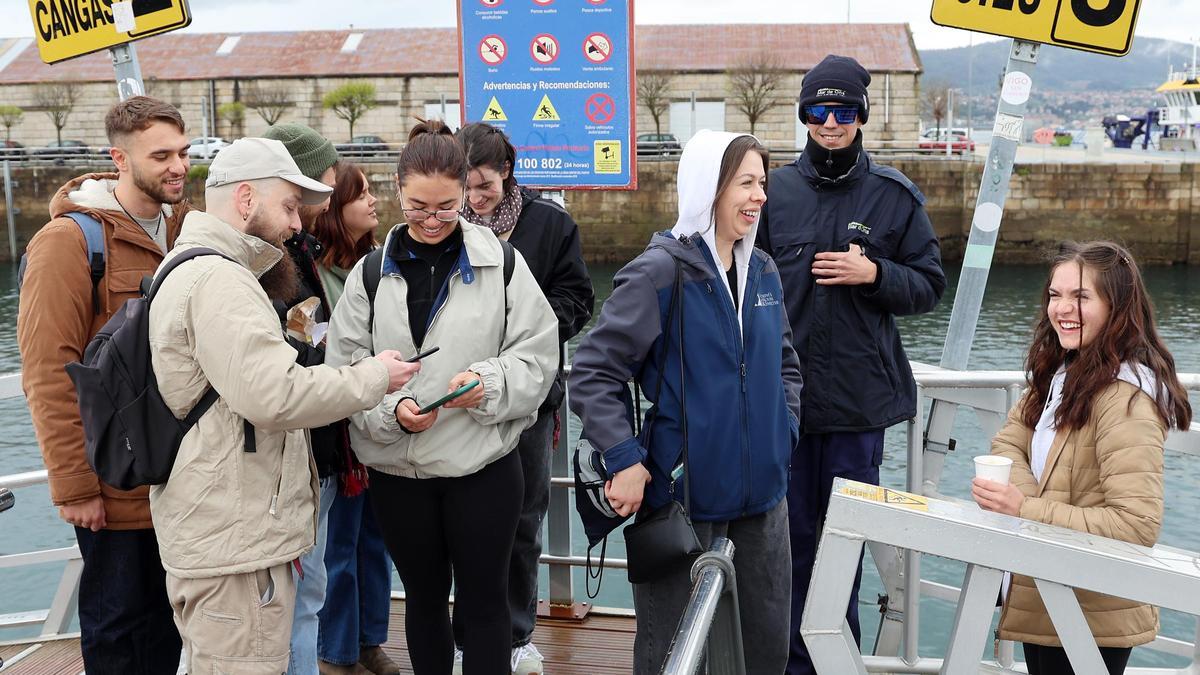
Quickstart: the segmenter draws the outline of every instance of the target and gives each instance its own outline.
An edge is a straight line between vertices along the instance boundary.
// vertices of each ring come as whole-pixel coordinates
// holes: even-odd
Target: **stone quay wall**
[[[1018,165],[1014,172],[995,257],[997,263],[1037,264],[1062,240],[1112,239],[1128,246],[1143,264],[1200,264],[1200,164],[1045,164]],[[622,263],[641,253],[653,232],[671,227],[676,219],[676,161],[640,161],[637,191],[573,191],[566,194],[566,206],[581,227],[584,253],[590,263]],[[910,177],[926,194],[928,210],[947,261],[959,261],[965,246],[983,167],[982,161],[914,159],[889,162]],[[85,172],[106,170],[103,165],[57,167],[13,167],[15,219],[18,255],[48,217],[47,202],[66,181]],[[377,208],[381,223],[392,224],[401,220],[391,163],[365,164],[374,192],[381,200]],[[188,195],[195,205],[203,204],[203,179],[197,175],[188,184]],[[0,258],[11,258],[6,245],[0,244]],[[9,204],[0,211],[6,219]]]

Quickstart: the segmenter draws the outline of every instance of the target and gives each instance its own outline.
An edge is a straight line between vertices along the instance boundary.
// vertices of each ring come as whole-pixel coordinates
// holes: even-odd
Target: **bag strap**
[[[682,454],[684,477],[684,509],[690,516],[690,497],[688,467],[688,433],[684,361],[682,267],[677,258],[670,256],[675,265],[675,275],[672,292],[659,360],[660,365],[657,380],[654,402],[656,406],[661,405],[661,395],[671,337],[671,327],[673,320],[677,323],[679,338],[680,393],[682,410]],[[652,437],[652,430],[658,415],[656,414],[645,426],[646,436],[648,440]],[[673,492],[675,480],[671,479],[671,491]],[[673,473],[673,466],[669,473]]]
[[[369,304],[369,320],[367,326],[368,333],[372,332],[375,314],[375,299],[381,279],[384,248],[380,246],[370,252],[366,257],[363,264],[363,281]]]
[[[104,232],[101,223],[90,215],[80,212],[69,212],[64,215],[74,221],[81,230],[85,238],[92,286],[92,298],[94,315],[100,315],[100,306],[98,286],[100,281],[105,276],[106,266],[104,243]]]
[[[154,275],[153,280],[146,294],[147,302],[152,303],[153,299],[161,285],[172,271],[185,262],[203,256],[215,255],[236,263],[232,258],[216,250],[205,247],[196,247],[184,251],[173,258],[161,269]],[[181,422],[185,429],[189,429],[197,423],[200,419],[220,397],[219,392],[209,385],[202,397],[188,413]],[[252,427],[247,419],[245,423],[248,436],[243,448],[247,452],[254,452]]]

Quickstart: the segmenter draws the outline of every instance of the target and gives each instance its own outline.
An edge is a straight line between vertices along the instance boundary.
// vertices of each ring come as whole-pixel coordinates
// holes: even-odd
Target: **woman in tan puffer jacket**
[[[1079,244],[1064,243],[1053,260],[1026,365],[1029,389],[992,443],[992,453],[1012,459],[1011,485],[976,478],[973,483],[973,497],[984,509],[1151,547],[1159,535],[1163,512],[1163,446],[1168,428],[1188,429],[1192,412],[1185,392],[1177,379],[1173,359],[1158,335],[1151,305],[1136,264],[1125,248],[1106,242]],[[1074,673],[1032,579],[1016,575],[1007,594],[1000,622],[1000,637],[1023,642],[1030,675],[1058,675]],[[1122,599],[1081,590],[1075,592],[1110,675],[1123,673],[1133,646],[1152,642],[1158,630],[1157,608]]]

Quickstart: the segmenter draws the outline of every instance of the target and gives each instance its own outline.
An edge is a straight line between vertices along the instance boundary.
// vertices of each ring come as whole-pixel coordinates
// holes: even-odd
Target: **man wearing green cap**
[[[317,675],[321,673],[356,673],[355,664],[341,665],[318,660],[318,613],[323,607],[329,580],[325,560],[329,516],[338,488],[337,474],[346,470],[348,452],[343,427],[340,423],[310,430],[311,447],[320,480],[319,510],[315,547],[301,559],[302,577],[297,578],[297,594],[291,641],[290,675]],[[299,273],[300,293],[286,302],[276,302],[275,306],[284,324],[289,308],[314,296],[320,301],[314,319],[319,323],[328,321],[333,311],[317,270],[316,260],[324,253],[321,244],[311,233],[315,220],[331,206],[328,199],[319,204],[300,207],[302,229],[285,243]],[[309,127],[299,123],[281,123],[268,128],[262,136],[282,142],[303,174],[334,188],[339,155],[331,142]],[[308,366],[324,363],[324,348],[290,340],[297,349],[299,363]],[[389,663],[368,663],[372,672],[381,674],[399,671]],[[385,661],[386,656],[376,648]]]

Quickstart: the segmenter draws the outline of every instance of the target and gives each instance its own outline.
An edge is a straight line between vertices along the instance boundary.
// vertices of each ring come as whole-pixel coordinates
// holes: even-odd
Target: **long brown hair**
[[[357,237],[348,228],[343,220],[342,211],[344,206],[356,200],[366,192],[367,186],[365,174],[359,166],[342,160],[336,165],[335,184],[328,209],[318,217],[313,226],[313,235],[325,246],[325,253],[317,262],[328,270],[334,267],[349,269],[361,258],[369,253],[377,244],[374,231]]]
[[[1116,379],[1122,364],[1145,365],[1157,380],[1158,390],[1154,400],[1159,416],[1167,426],[1185,430],[1189,428],[1192,412],[1186,392],[1178,381],[1174,359],[1159,336],[1151,302],[1136,262],[1126,249],[1112,242],[1099,241],[1086,243],[1064,242],[1052,259],[1050,273],[1044,288],[1033,340],[1026,359],[1030,390],[1024,401],[1021,413],[1024,423],[1031,428],[1036,427],[1048,398],[1052,379],[1061,364],[1066,364],[1066,376],[1061,402],[1056,413],[1055,424],[1058,429],[1079,429],[1088,422],[1097,395]],[[1083,268],[1094,272],[1098,293],[1109,309],[1107,321],[1089,345],[1077,350],[1066,350],[1061,346],[1048,313],[1051,279],[1056,268],[1070,261],[1080,267],[1081,285]]]
[[[484,122],[476,122],[463,127],[454,135],[463,146],[469,168],[473,170],[483,166],[488,167],[500,174],[508,171],[508,176],[502,180],[502,193],[507,194],[516,183],[514,172],[516,158],[515,149],[504,132],[500,129]]]

